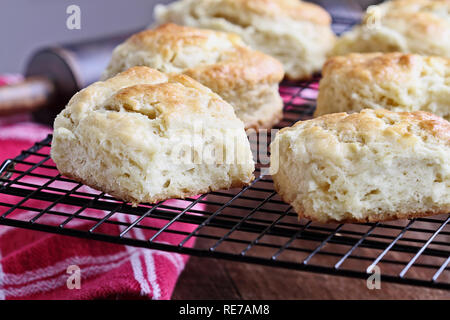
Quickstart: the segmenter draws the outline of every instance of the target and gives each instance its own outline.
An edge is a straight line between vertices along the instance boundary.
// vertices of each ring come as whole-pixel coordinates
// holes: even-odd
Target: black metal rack
[[[445,289],[450,289],[450,231],[448,214],[433,217],[377,223],[326,225],[298,219],[291,207],[283,202],[273,189],[271,176],[260,174],[261,168],[256,173],[257,177],[251,185],[242,189],[214,192],[183,200],[169,200],[153,205],[141,205],[135,207],[61,176],[49,156],[51,140],[50,136],[14,158],[5,162],[0,168],[0,224],[5,225],[127,245],[231,260],[362,279],[367,279],[375,266],[380,268],[382,281]],[[285,83],[279,88],[285,102],[284,118],[278,127],[289,126],[299,120],[311,118],[317,93],[319,77],[309,81],[300,83]],[[171,235],[172,242],[167,241],[166,235]]]
[[[450,289],[450,240],[449,215],[381,223],[325,225],[299,219],[290,206],[282,202],[273,189],[271,177],[259,174],[260,168],[256,173],[257,177],[251,185],[243,189],[215,192],[174,202],[170,200],[153,205],[142,205],[135,207],[63,177],[57,171],[49,156],[51,135],[14,159],[6,161],[1,168],[0,189],[3,198],[8,195],[0,204],[0,224],[128,245],[176,252],[193,255],[220,258],[314,272],[332,274],[364,279],[369,277],[367,270],[375,266],[380,266],[382,281],[386,281],[437,288]],[[318,77],[307,82],[293,84],[285,83],[280,89],[285,101],[285,116],[279,127],[290,125],[298,120],[309,118],[313,111]],[[168,234],[177,236],[177,244],[167,243],[164,238]],[[139,238],[133,232],[136,228],[148,236]]]

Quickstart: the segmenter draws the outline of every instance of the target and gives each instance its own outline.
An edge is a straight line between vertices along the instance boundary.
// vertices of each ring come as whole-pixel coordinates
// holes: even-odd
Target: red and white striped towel
[[[128,299],[132,298],[147,299],[170,299],[178,277],[188,260],[187,256],[161,251],[112,244],[4,226],[0,226],[0,299]],[[29,148],[33,143],[42,139],[51,132],[50,128],[29,122],[10,124],[0,123],[0,162],[16,156],[21,150]],[[71,265],[80,270],[81,281],[79,289],[67,285],[69,278],[74,274]],[[148,239],[150,234],[142,229],[132,228],[130,236],[135,238]],[[176,245],[181,240],[179,236],[162,234],[159,240]],[[125,228],[119,225],[107,225],[99,228],[111,228],[105,231],[117,233]],[[24,210],[13,213],[18,217],[31,217],[37,213]],[[25,204],[30,207],[39,207],[44,205],[38,200],[29,200]],[[185,224],[176,229],[191,232],[194,226]],[[131,222],[131,218],[125,215],[118,215],[117,219],[123,222]],[[44,215],[39,222],[51,223],[52,218]],[[0,202],[8,202],[10,196],[0,194]],[[71,209],[59,204],[56,209],[61,212]],[[172,200],[171,205],[182,205],[181,200]],[[5,78],[0,78],[0,83],[4,84],[10,82]],[[71,227],[83,228],[82,221]],[[4,213],[5,207],[0,206],[0,215]],[[201,210],[203,205],[199,204],[194,209]],[[84,214],[102,214],[98,212],[85,212]],[[192,246],[193,240],[185,245]],[[153,226],[161,227],[152,221]]]

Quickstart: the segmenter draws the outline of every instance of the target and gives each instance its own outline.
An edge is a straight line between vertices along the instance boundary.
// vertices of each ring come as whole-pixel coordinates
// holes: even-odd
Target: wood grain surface
[[[191,257],[177,284],[172,299],[338,299],[450,299],[450,291],[390,283],[382,280],[380,289],[369,290],[365,280],[332,275],[328,275],[246,263],[209,258]],[[398,275],[415,253],[396,252],[390,251],[380,264],[382,274]],[[445,258],[422,255],[408,272],[406,276],[430,280],[437,268],[423,268],[416,264],[420,263],[434,266],[443,264]],[[365,270],[381,251],[368,248],[357,248],[354,254],[360,257],[367,257],[367,260],[347,259],[342,266],[352,270]],[[333,266],[339,257],[317,254],[310,261],[316,265]],[[297,251],[284,251],[280,257],[289,261],[301,261],[309,254]],[[447,250],[450,238],[447,234],[450,226],[446,226],[447,235],[439,235],[434,242],[438,241],[444,245],[430,244],[430,248]],[[216,250],[239,253],[243,249],[242,245],[225,241]],[[432,233],[416,232],[405,232],[404,238],[426,241]],[[349,247],[327,243],[319,252],[328,251],[343,254]],[[253,254],[270,258],[274,252],[273,248],[259,248],[250,249],[249,254]],[[438,223],[415,222],[414,227],[421,231],[426,228],[434,230],[438,227]],[[291,244],[308,249],[314,249],[321,242],[302,241]],[[375,232],[386,236],[397,236],[399,229],[381,229]],[[200,238],[195,245],[199,248],[209,248],[216,241],[208,242]],[[242,216],[246,213],[238,209],[228,208],[220,214],[227,213]],[[439,279],[445,282],[450,282],[450,272],[447,267]],[[253,239],[256,235],[242,232],[235,236],[241,239]],[[362,226],[349,224],[343,228],[347,230],[361,231]],[[222,235],[226,230],[211,231],[204,227],[203,233]],[[276,237],[268,237],[270,241],[279,245],[287,240]],[[389,224],[403,226],[407,224],[409,220],[401,220]],[[218,208],[209,206],[207,208],[213,212]],[[208,195],[208,200],[213,201],[218,200]],[[275,219],[265,213],[262,217]],[[417,243],[403,242],[417,247]],[[387,259],[397,263],[386,263]],[[293,217],[290,221],[299,222]],[[255,196],[254,191],[247,194]],[[272,204],[269,206],[280,206],[280,204]],[[440,218],[445,221],[447,215]]]
[[[450,299],[450,292],[441,290],[387,283],[383,282],[380,290],[369,290],[366,286],[366,281],[344,277],[324,275],[298,271],[207,258],[191,257],[184,271],[180,277],[172,297],[174,299],[281,299],[285,300],[296,299]]]

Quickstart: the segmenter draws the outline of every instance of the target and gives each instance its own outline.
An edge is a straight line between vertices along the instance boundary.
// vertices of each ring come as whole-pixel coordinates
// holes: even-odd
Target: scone
[[[440,117],[421,111],[409,113],[367,109],[355,114],[338,113],[326,115],[312,120],[298,122],[292,127],[280,130],[271,146],[271,170],[275,188],[284,200],[293,206],[299,216],[321,222],[369,222],[418,217],[450,212],[450,123]]]
[[[278,90],[278,85],[284,75],[283,67],[276,59],[257,51],[251,49],[244,44],[239,36],[229,33],[180,26],[173,24],[167,24],[152,30],[148,30],[135,34],[114,50],[111,61],[103,75],[103,80],[110,77],[133,66],[142,65],[150,67],[166,73],[182,73],[188,75],[214,91],[233,106],[237,115],[244,123],[247,128],[270,128],[281,120],[283,103]]]
[[[362,23],[341,36],[336,42],[332,55],[343,55],[352,52],[401,52],[450,57],[450,0],[391,0],[376,6],[370,6],[367,10]]]
[[[344,112],[357,112],[365,108],[378,109],[388,109],[394,111],[426,111],[450,120],[450,59],[399,53],[367,53],[365,54],[352,54],[332,58],[326,62],[323,69],[315,116],[331,113]]]
[[[235,115],[232,107],[212,91],[185,75],[166,75],[150,68],[141,66],[132,68],[103,82],[96,82],[74,95],[66,107],[55,119],[51,156],[61,174],[134,204],[141,203],[153,203],[170,198],[183,198],[214,190],[245,186],[253,180],[254,162],[243,124]]]
[[[168,5],[156,5],[155,10],[155,17],[156,23],[161,24],[169,22],[196,27],[231,32],[238,34],[252,47],[274,57],[283,63],[287,77],[293,80],[308,78],[314,73],[319,71],[325,61],[327,53],[333,48],[335,37],[330,27],[331,21],[330,15],[323,9],[317,5],[297,0],[180,0]]]

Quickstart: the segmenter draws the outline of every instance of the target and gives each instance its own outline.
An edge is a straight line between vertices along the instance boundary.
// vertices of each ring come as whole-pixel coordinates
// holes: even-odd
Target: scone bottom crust
[[[149,197],[145,199],[137,199],[117,192],[113,190],[105,190],[102,186],[94,184],[70,173],[65,173],[58,169],[62,175],[70,179],[83,184],[97,190],[101,190],[117,199],[131,204],[134,208],[142,204],[156,204],[163,201],[175,199],[182,200],[211,192],[223,190],[223,188],[218,188],[210,187],[202,189],[196,190],[193,192],[185,192],[173,197]],[[235,181],[230,185],[228,189],[243,188],[251,184],[255,178],[253,175],[248,182],[240,181]]]

